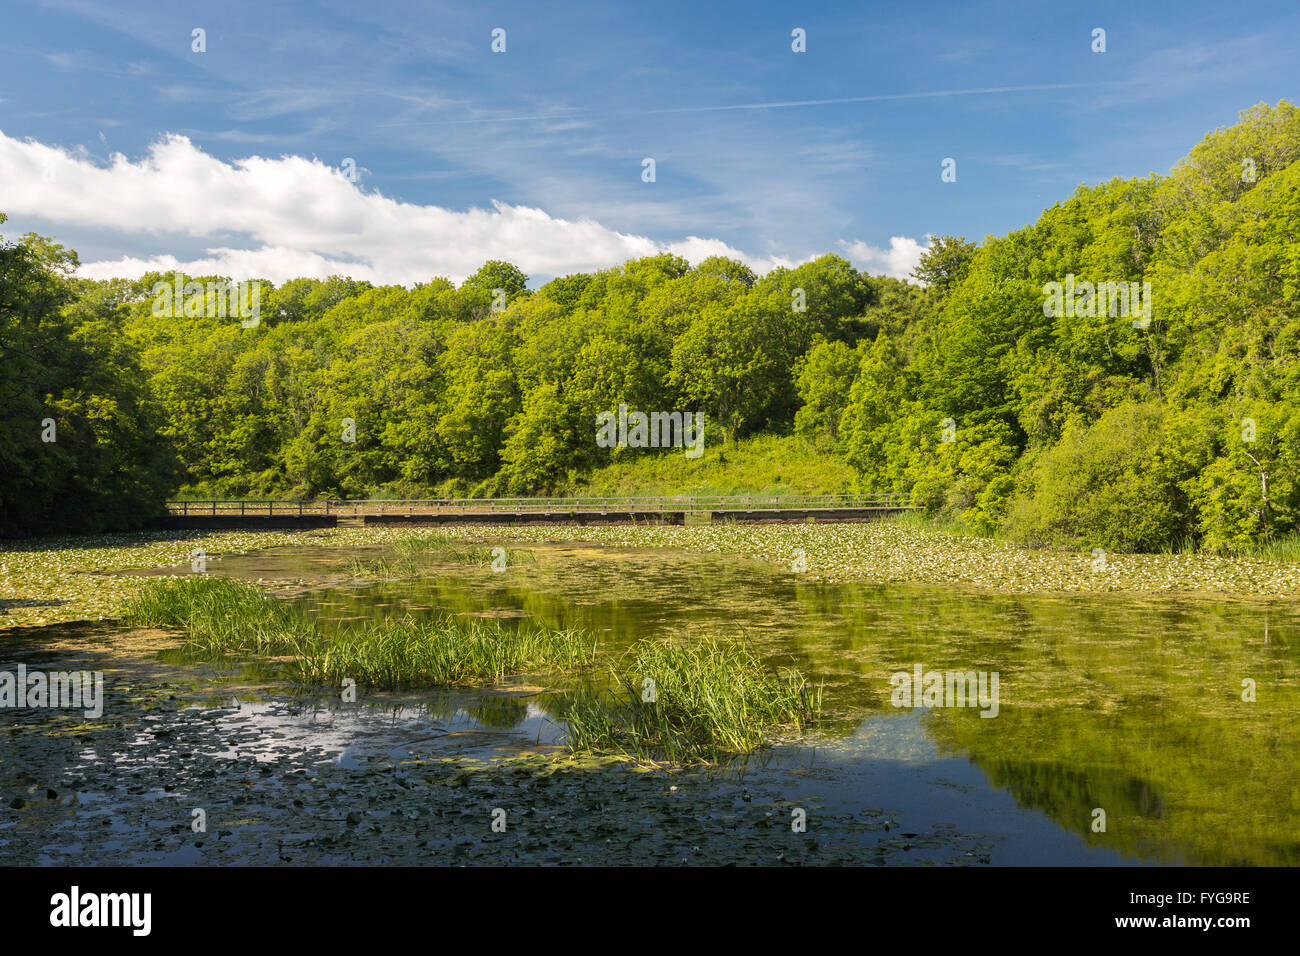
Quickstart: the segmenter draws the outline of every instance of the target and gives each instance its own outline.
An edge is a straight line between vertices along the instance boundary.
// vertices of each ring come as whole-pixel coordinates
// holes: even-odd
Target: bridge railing
[[[226,499],[176,500],[167,502],[168,511],[173,515],[214,516],[271,516],[481,513],[544,513],[567,512],[595,513],[622,512],[798,510],[805,509],[909,509],[913,507],[907,494],[888,493],[884,494],[674,496],[595,496],[551,498],[439,499]]]

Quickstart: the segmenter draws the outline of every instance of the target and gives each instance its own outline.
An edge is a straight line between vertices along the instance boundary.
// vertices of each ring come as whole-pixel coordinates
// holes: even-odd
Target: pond
[[[52,711],[10,711],[0,776],[0,861],[7,863],[281,863],[944,864],[967,865],[1293,864],[1300,862],[1297,643],[1300,614],[1282,602],[1136,595],[1009,595],[963,587],[815,583],[778,567],[732,556],[566,544],[527,545],[536,559],[505,568],[444,564],[413,580],[358,581],[347,570],[358,549],[296,547],[214,559],[208,573],[259,580],[330,626],[383,616],[455,614],[587,629],[599,638],[600,670],[640,638],[715,634],[745,638],[772,667],[792,666],[825,687],[826,718],[810,732],[724,766],[668,772],[591,758],[566,761],[556,701],[576,680],[523,675],[496,688],[361,693],[355,703],[342,700],[338,688],[305,690],[278,680],[273,663],[186,660],[172,635],[123,631],[111,622],[18,630],[0,640],[0,668],[104,669],[108,704],[100,721]],[[996,708],[894,706],[892,674],[935,671],[998,675]]]

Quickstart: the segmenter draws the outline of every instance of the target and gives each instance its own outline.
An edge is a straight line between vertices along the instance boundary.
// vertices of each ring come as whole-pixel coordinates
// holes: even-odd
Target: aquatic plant
[[[744,555],[789,571],[799,557],[809,579],[832,582],[905,583],[950,587],[956,584],[1010,593],[1196,591],[1259,596],[1293,596],[1300,592],[1300,536],[1279,536],[1256,547],[1225,555],[1181,546],[1166,554],[1107,554],[1105,572],[1094,571],[1091,552],[1021,549],[998,539],[951,533],[918,516],[864,524],[756,525],[678,527],[596,526],[451,526],[428,530],[428,535],[473,543],[488,536],[517,543],[582,541],[620,547],[670,549]],[[0,616],[0,629],[114,617],[147,579],[121,572],[131,568],[162,568],[188,562],[199,547],[212,557],[310,544],[339,550],[384,545],[426,533],[422,528],[355,527],[303,532],[160,532],[0,542],[0,601],[6,613]],[[507,564],[536,558],[535,552],[508,550]]]
[[[1107,553],[1103,565],[1091,551],[1035,549],[1012,546],[1001,539],[958,534],[932,529],[916,519],[862,523],[790,524],[712,524],[699,527],[565,526],[494,528],[490,531],[518,541],[585,541],[620,547],[656,547],[747,556],[820,582],[902,583],[944,586],[965,585],[1011,593],[1196,591],[1266,596],[1300,594],[1300,562],[1288,559],[1287,552],[1300,553],[1300,548],[1279,541],[1271,555],[1248,553],[1232,556],[1201,551],[1166,554]],[[481,535],[488,529],[474,528],[472,533]]]
[[[622,754],[640,760],[661,760],[679,764],[717,761],[763,747],[776,729],[801,730],[821,717],[822,687],[812,685],[794,669],[769,670],[747,645],[731,640],[708,637],[687,641],[648,641],[637,644],[613,670],[612,688],[604,691],[588,689],[571,694],[561,709],[572,750]]]
[[[154,580],[127,603],[122,622],[136,626],[177,627],[187,631],[186,651],[197,656],[250,654],[276,658],[289,677],[311,684],[336,683],[350,677],[359,684],[388,689],[417,686],[491,684],[514,674],[580,668],[594,660],[595,640],[577,629],[551,629],[535,626],[509,627],[498,621],[462,620],[448,615],[431,620],[411,618],[370,622],[358,627],[326,631],[302,611],[266,595],[247,582],[206,576]]]
[[[260,619],[271,615],[276,609],[259,589],[249,583],[235,579],[204,575],[185,577],[166,577],[148,581],[141,590],[126,601],[122,617],[123,622],[133,626],[150,627],[189,627],[192,622],[204,621],[209,628],[224,618],[233,622]]]
[[[314,639],[295,649],[295,658],[289,666],[303,681],[314,684],[333,683],[349,677],[362,683],[385,688],[432,685],[467,685],[496,683],[511,675],[546,670],[569,670],[585,666],[594,659],[595,642],[579,630],[504,626],[498,621],[462,621],[447,616],[431,620],[411,618],[374,623]]]
[[[394,579],[418,576],[437,563],[488,564],[498,559],[504,560],[507,565],[536,561],[532,551],[468,543],[461,538],[435,532],[395,538],[391,543],[393,557],[372,559],[354,558],[349,562],[349,572],[355,576]]]
[[[1289,564],[1300,564],[1300,533],[1273,537],[1260,542],[1252,549],[1242,549],[1243,553],[1256,555],[1263,560]]]

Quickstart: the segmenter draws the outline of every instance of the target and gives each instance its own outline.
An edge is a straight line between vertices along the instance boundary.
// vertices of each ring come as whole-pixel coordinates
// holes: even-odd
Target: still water
[[[109,633],[60,644],[131,675],[113,734],[11,734],[11,744],[61,782],[36,814],[30,806],[0,823],[0,858],[11,862],[296,863],[376,862],[1042,864],[1293,864],[1300,860],[1297,644],[1300,615],[1288,604],[1163,596],[1004,595],[959,588],[820,584],[767,565],[732,557],[570,545],[529,546],[537,558],[496,573],[486,566],[443,565],[417,579],[359,583],[346,572],[353,550],[299,548],[229,557],[213,563],[211,573],[299,585],[285,592],[327,625],[391,615],[455,613],[586,629],[610,660],[640,638],[713,634],[744,637],[774,666],[793,666],[824,686],[828,720],[802,739],[781,741],[758,758],[709,772],[644,773],[594,762],[581,772],[536,775],[514,762],[559,750],[565,729],[551,715],[564,682],[528,675],[494,689],[366,694],[355,704],[277,684],[262,668],[185,662],[169,645],[125,653]],[[922,670],[997,673],[997,716],[981,719],[979,709],[893,707],[890,676]],[[0,659],[57,662],[60,652],[24,645],[21,637],[0,643]],[[11,765],[0,770],[5,793],[39,790],[40,781]],[[216,822],[210,836],[187,832],[189,809],[202,805]],[[507,834],[487,832],[485,813],[501,804],[513,816]],[[807,833],[790,830],[796,811],[807,817]]]

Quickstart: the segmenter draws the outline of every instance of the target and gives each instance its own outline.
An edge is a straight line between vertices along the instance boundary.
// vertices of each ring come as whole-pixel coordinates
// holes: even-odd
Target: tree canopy
[[[335,277],[262,284],[261,322],[251,329],[226,316],[152,314],[154,283],[220,283],[222,277],[150,274],[137,281],[75,279],[76,254],[32,234],[0,244],[0,535],[76,526],[120,526],[177,492],[199,496],[325,496],[547,493],[637,450],[596,446],[595,415],[618,408],[705,413],[711,443],[762,433],[800,433],[858,470],[864,487],[910,494],[926,508],[980,531],[1003,531],[1030,543],[1154,550],[1188,541],[1235,548],[1300,526],[1300,112],[1284,102],[1247,109],[1238,125],[1210,133],[1171,173],[1081,187],[1022,229],[978,243],[936,236],[910,281],[868,276],[833,254],[758,277],[746,264],[714,256],[696,266],[668,253],[551,281],[532,292],[518,267],[494,260],[459,285],[438,277],[409,289]],[[1090,293],[1065,315],[1044,308],[1045,287],[1067,281],[1150,288],[1150,321],[1140,322]]]

